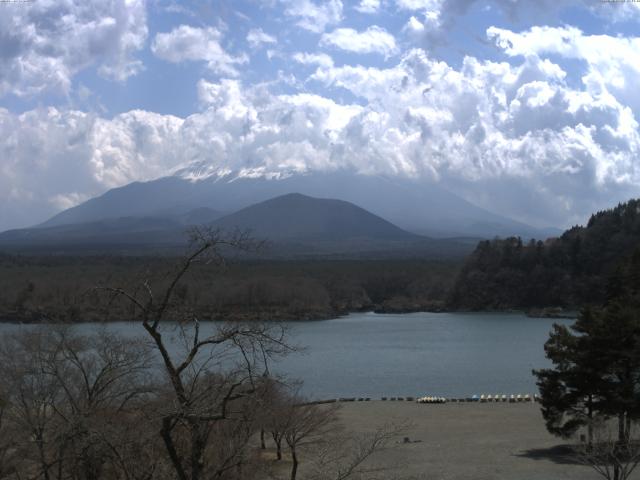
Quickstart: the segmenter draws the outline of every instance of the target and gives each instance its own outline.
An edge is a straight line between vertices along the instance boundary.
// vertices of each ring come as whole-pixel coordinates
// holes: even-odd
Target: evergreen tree
[[[575,324],[568,328],[562,325],[555,325],[545,345],[546,356],[553,362],[554,368],[538,370],[534,371],[541,396],[542,413],[549,433],[568,439],[579,429],[586,426],[589,430],[589,442],[593,441],[591,427],[595,414],[602,412],[603,408],[598,393],[604,374],[594,356],[590,345],[591,339],[587,333],[596,320],[593,310],[585,308]]]
[[[607,303],[600,309],[585,308],[571,328],[555,325],[545,346],[546,354],[553,364],[553,368],[534,371],[541,394],[542,412],[547,428],[551,433],[566,438],[576,433],[579,428],[587,426],[589,433],[589,446],[593,440],[592,427],[595,420],[617,419],[617,441],[620,451],[628,451],[631,444],[631,425],[640,418],[640,274],[640,255],[637,251],[625,265],[618,269],[609,283],[609,297]],[[620,479],[623,471],[617,462],[613,467],[613,478]],[[612,457],[620,458],[613,452]]]

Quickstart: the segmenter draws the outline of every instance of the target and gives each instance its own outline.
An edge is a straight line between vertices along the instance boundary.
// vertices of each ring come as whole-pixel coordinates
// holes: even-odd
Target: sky
[[[477,205],[536,226],[564,227],[585,222],[589,214],[640,194],[640,2],[585,0],[222,0],[183,2],[155,0],[13,0],[0,3],[0,230],[29,226],[110,189],[136,181],[147,181],[184,170],[258,176],[346,170],[369,174],[417,178],[427,189],[434,181]]]

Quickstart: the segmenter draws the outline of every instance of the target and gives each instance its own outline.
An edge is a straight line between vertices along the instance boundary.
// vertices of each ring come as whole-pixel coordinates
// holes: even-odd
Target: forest
[[[592,215],[586,226],[576,226],[566,231],[558,238],[551,238],[544,241],[531,240],[526,243],[516,237],[481,241],[462,267],[451,292],[448,304],[450,308],[465,310],[484,310],[529,309],[549,307],[572,309],[585,305],[598,305],[603,303],[607,296],[607,284],[640,244],[640,200],[631,200],[612,209],[598,212]]]
[[[400,312],[443,309],[460,265],[459,261],[417,260],[353,260],[261,261],[249,260],[229,261],[223,266],[204,264],[195,265],[176,291],[177,298],[196,311],[201,319],[282,320],[325,319],[356,311]],[[165,286],[178,259],[169,257],[67,256],[28,256],[0,255],[0,321],[25,322],[72,322],[128,320],[132,318],[129,305],[120,299],[112,299],[100,292],[100,286],[125,287],[138,284],[142,278],[157,288]]]

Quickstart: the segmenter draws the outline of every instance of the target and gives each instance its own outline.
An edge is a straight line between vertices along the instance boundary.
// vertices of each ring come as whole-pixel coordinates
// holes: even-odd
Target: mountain
[[[467,310],[498,309],[524,309],[550,307],[576,308],[588,304],[602,304],[620,279],[618,272],[635,255],[640,255],[640,198],[592,215],[586,226],[576,226],[564,232],[560,237],[543,241],[522,242],[520,238],[511,238],[480,242],[459,273],[451,297],[451,307]]]
[[[182,176],[173,176],[143,183],[137,182],[115,189],[62,212],[39,226],[48,227],[122,217],[124,211],[129,216],[156,217],[179,214],[198,208],[207,207],[219,212],[232,213],[253,204],[286,194],[295,192],[319,198],[333,198],[353,203],[411,232],[440,238],[458,236],[492,238],[496,236],[519,235],[526,238],[534,237],[543,238],[560,233],[554,229],[541,230],[488,211],[474,205],[446,190],[436,183],[427,184],[404,178],[367,175],[339,171],[331,173],[312,173],[270,177],[238,174],[214,175],[194,180],[190,172],[181,172]]]
[[[76,251],[141,251],[155,252],[183,247],[186,241],[185,231],[188,226],[215,218],[207,224],[225,231],[250,230],[252,238],[268,240],[269,248],[260,254],[267,257],[332,256],[366,257],[371,255],[379,257],[439,257],[463,256],[471,251],[472,243],[462,240],[436,240],[407,232],[358,206],[341,200],[314,198],[299,194],[287,194],[255,204],[217,219],[217,212],[204,208],[189,211],[184,214],[171,217],[124,217],[9,231],[0,234],[0,247],[7,249],[30,249],[72,253]]]
[[[216,221],[214,225],[228,230],[233,228],[250,229],[255,236],[276,241],[283,240],[294,240],[318,242],[352,239],[369,239],[399,241],[414,241],[422,238],[417,235],[408,233],[389,222],[351,203],[333,199],[319,199],[295,193],[281,196],[250,206]]]

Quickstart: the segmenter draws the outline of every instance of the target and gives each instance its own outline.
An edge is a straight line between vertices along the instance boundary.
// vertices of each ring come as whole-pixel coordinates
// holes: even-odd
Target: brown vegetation
[[[229,263],[223,268],[210,264],[196,264],[174,292],[176,298],[198,312],[200,319],[275,320],[296,320],[332,318],[350,312],[373,310],[384,312],[397,312],[441,309],[457,272],[458,263],[421,260],[267,261],[263,262],[244,260]],[[142,278],[155,290],[165,288],[175,258],[115,257],[108,256],[90,257],[48,256],[44,257],[0,255],[0,321],[29,322],[77,322],[132,319],[132,305],[122,299],[113,301],[91,288],[97,284],[115,286],[132,290],[139,289]]]

